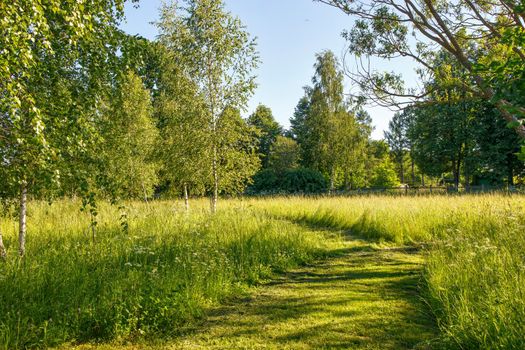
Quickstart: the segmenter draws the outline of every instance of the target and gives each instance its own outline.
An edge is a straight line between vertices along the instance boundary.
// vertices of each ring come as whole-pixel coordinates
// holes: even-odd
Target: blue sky
[[[226,8],[233,14],[239,17],[250,33],[257,38],[258,48],[262,61],[257,73],[258,88],[250,101],[246,115],[252,113],[259,103],[265,104],[271,108],[275,117],[283,126],[288,127],[290,118],[297,103],[303,94],[303,86],[310,84],[316,53],[329,49],[333,51],[337,56],[342,57],[346,42],[341,36],[342,30],[352,28],[352,19],[337,9],[309,0],[226,0]],[[127,20],[121,27],[130,34],[138,34],[153,40],[157,34],[156,27],[150,23],[157,20],[161,0],[141,0],[138,10],[128,3],[126,9]],[[382,108],[367,108],[372,117],[375,128],[373,138],[378,139],[383,137],[383,132],[387,127],[393,112]],[[392,70],[388,62],[378,62],[378,70]],[[402,67],[409,72],[411,68],[409,65]],[[347,89],[351,88],[347,82]]]

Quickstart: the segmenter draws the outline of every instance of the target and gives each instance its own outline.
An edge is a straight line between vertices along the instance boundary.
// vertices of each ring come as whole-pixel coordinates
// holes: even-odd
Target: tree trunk
[[[0,259],[5,261],[7,257],[7,252],[3,242],[3,239],[1,229],[0,230]]]
[[[92,210],[91,212],[90,210],[90,218],[91,222],[90,226],[92,233],[92,242],[95,243],[96,243],[96,238],[97,234],[96,229],[96,220],[95,215]]]
[[[19,225],[19,256],[25,256],[26,232],[26,227],[27,205],[27,182],[22,182],[20,189]]]
[[[184,192],[185,206],[186,212],[189,212],[190,207],[189,206],[189,202],[188,187],[186,183],[184,185]]]
[[[413,159],[411,159],[411,173],[412,181],[411,185],[414,186],[415,182],[415,163]]]
[[[213,180],[214,182],[213,187],[213,191],[211,207],[211,213],[215,213],[217,209],[218,193],[219,180],[218,179],[217,158],[217,148],[215,144],[213,147],[213,160],[212,164]]]
[[[460,176],[461,165],[465,158],[462,157],[462,153],[463,145],[462,145],[459,150],[457,159],[458,158],[456,166],[456,177],[457,175],[456,182],[456,190],[458,190],[459,192]]]
[[[330,174],[330,181],[329,194],[331,195],[333,193],[334,189],[334,180],[335,174],[334,176],[334,171],[335,170],[331,169]]]
[[[425,174],[421,173],[421,183],[422,187],[425,187],[425,180],[424,175]]]

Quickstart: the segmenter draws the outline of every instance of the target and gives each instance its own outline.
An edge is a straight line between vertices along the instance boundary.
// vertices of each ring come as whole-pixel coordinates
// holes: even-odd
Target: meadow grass
[[[421,293],[433,311],[442,333],[442,346],[449,348],[472,349],[525,349],[525,242],[525,196],[491,195],[481,195],[418,197],[364,197],[312,199],[306,198],[291,200],[276,199],[258,203],[271,215],[317,226],[344,229],[356,235],[379,241],[389,241],[407,244],[423,243],[426,248],[425,286]]]
[[[179,202],[126,203],[125,215],[115,207],[103,205],[100,210],[96,241],[92,243],[88,214],[78,212],[78,202],[60,201],[50,206],[39,201],[30,204],[28,255],[23,261],[15,258],[15,220],[1,219],[0,224],[10,251],[8,262],[0,266],[0,348],[43,347],[67,342],[120,341],[177,335],[203,318],[207,307],[220,303],[225,297],[243,294],[248,286],[271,276],[273,272],[281,272],[340,248],[342,239],[335,231],[378,242],[423,247],[424,255],[423,283],[418,292],[433,313],[441,332],[440,347],[498,349],[525,348],[525,213],[523,196],[489,195],[398,197],[386,196],[355,197],[235,199],[223,201],[218,215],[209,215],[207,201],[195,201],[190,215],[185,214]],[[119,218],[127,218],[128,230],[119,222]]]
[[[428,349],[436,338],[438,332],[433,318],[417,293],[417,287],[420,280],[423,260],[419,251],[410,247],[396,247],[386,244],[379,244],[348,237],[343,248],[327,260],[292,270],[261,286],[248,298],[221,306],[212,312],[205,325],[198,330],[178,338],[163,349],[273,349],[277,350],[322,349],[372,349],[383,350]]]
[[[325,238],[281,221],[272,219],[233,203],[213,216],[198,208],[188,215],[169,202],[156,202],[151,204],[127,203],[126,215],[129,227],[126,231],[118,220],[123,214],[113,206],[101,205],[96,240],[92,241],[88,214],[80,213],[78,202],[62,201],[51,205],[40,202],[32,202],[29,207],[28,254],[23,260],[16,258],[15,229],[7,219],[2,219],[2,227],[10,254],[8,262],[0,265],[0,347],[5,349],[46,347],[68,342],[105,341],[126,341],[149,336],[173,336],[203,316],[205,307],[228,296],[241,294],[246,286],[270,276],[273,271],[282,271],[312,259],[326,249]]]

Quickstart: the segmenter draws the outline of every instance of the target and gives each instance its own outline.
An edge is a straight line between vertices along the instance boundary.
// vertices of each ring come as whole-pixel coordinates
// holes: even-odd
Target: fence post
[[[430,194],[432,194],[432,183],[429,188],[430,190]]]
[[[408,184],[405,184],[405,195],[408,195]]]

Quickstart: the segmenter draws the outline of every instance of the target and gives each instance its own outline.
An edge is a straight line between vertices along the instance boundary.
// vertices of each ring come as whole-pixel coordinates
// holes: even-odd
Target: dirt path
[[[305,267],[288,273],[278,279],[259,288],[251,298],[236,301],[213,311],[201,329],[171,344],[168,349],[382,349],[426,349],[429,341],[436,337],[435,325],[424,312],[425,308],[417,293],[422,259],[415,249],[380,248],[370,243],[358,240],[348,240],[346,248],[339,252],[338,256],[318,265]]]

